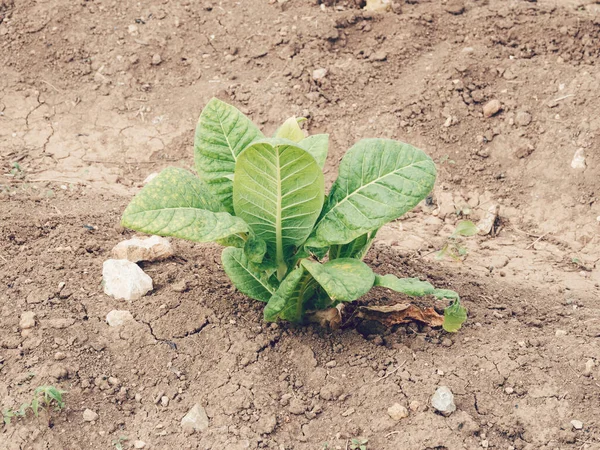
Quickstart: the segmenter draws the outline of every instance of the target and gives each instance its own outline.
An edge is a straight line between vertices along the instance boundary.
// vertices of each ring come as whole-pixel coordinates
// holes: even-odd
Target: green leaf
[[[253,144],[241,153],[236,164],[234,186],[234,207],[236,215],[246,221],[255,234],[266,242],[268,253],[273,255],[278,268],[278,278],[281,280],[287,271],[286,259],[304,242],[311,232],[322,208],[324,193],[324,179],[321,171],[313,157],[304,150],[293,145],[290,141],[276,140],[264,140]]]
[[[249,231],[248,225],[241,219],[223,211],[224,207],[210,194],[206,184],[186,170],[175,168],[167,168],[143,188],[130,203],[123,214],[122,225],[127,228],[151,234],[176,237],[199,242],[206,242],[226,238],[234,234]]]
[[[227,247],[231,247],[244,248],[246,242],[240,235],[234,234],[236,235],[231,235],[222,239],[216,239],[215,242],[222,246]]]
[[[62,399],[62,393],[65,393],[64,392],[52,386],[49,386],[46,390],[46,395],[47,395],[52,399],[56,401],[58,409],[62,409],[64,407],[64,403]]]
[[[461,305],[459,300],[457,299],[449,306],[444,310],[444,316],[443,329],[448,332],[457,332],[461,328],[462,324],[466,321],[467,317],[467,312],[466,308]]]
[[[313,156],[321,169],[324,167],[326,160],[328,152],[329,138],[329,134],[318,134],[316,135],[309,136],[299,142],[299,145]]]
[[[432,293],[436,298],[441,299],[446,299],[459,300],[459,294],[454,291],[446,289],[435,289]]]
[[[352,301],[358,299],[369,291],[373,285],[375,276],[370,268],[360,260],[348,258],[331,260],[324,264],[308,260],[302,260],[301,264],[312,276],[326,292],[331,299],[335,301]]]
[[[217,200],[225,206],[225,211],[233,213],[232,196],[233,183],[232,177],[238,155],[255,140],[264,137],[260,130],[242,113],[234,107],[213,97],[201,113],[196,129],[194,145],[195,149],[195,162],[196,170],[202,180],[206,182],[210,191]]]
[[[347,244],[332,245],[330,249],[330,259],[345,258],[353,258],[361,260],[364,258],[371,246],[378,230],[379,229],[366,233],[356,238]]]
[[[417,278],[398,278],[391,274],[383,276],[379,275],[375,275],[375,281],[374,285],[383,287],[411,296],[418,296],[433,295],[435,291],[435,287],[426,281],[422,281]]]
[[[31,407],[36,418],[39,414],[39,399],[36,395],[31,402]]]
[[[266,244],[264,240],[253,235],[251,235],[247,240],[244,246],[244,251],[249,261],[253,263],[260,264],[263,260],[267,250]]]
[[[270,282],[266,273],[255,271],[242,249],[232,247],[228,247],[223,250],[221,259],[223,267],[226,273],[238,290],[251,298],[265,302],[269,300],[277,288]]]
[[[457,225],[453,233],[453,237],[454,236],[458,235],[466,237],[472,236],[477,234],[479,230],[475,224],[471,221],[467,220],[461,220]]]
[[[302,141],[305,137],[303,132],[299,125],[299,120],[295,117],[291,117],[284,122],[284,123],[277,131],[275,135],[276,138],[283,138],[288,139],[296,143]]]
[[[307,271],[301,266],[288,274],[268,303],[264,311],[264,320],[268,322],[274,322],[278,320],[286,320],[292,322],[300,322],[303,316],[305,308],[305,302],[311,298],[315,293],[317,287],[317,283]]]
[[[435,182],[436,170],[433,161],[422,151],[408,144],[386,139],[364,139],[353,146],[342,159],[339,170],[339,175],[332,188],[313,237],[308,245],[319,246],[347,243],[367,232],[375,230],[388,222],[396,219],[414,207],[429,194]]]

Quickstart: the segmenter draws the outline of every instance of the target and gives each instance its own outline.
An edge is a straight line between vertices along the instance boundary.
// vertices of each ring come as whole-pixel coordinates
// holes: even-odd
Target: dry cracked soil
[[[389,11],[365,12],[363,0],[212,1],[0,0],[0,407],[13,408],[30,399],[36,386],[51,384],[65,390],[66,409],[18,419],[2,428],[1,449],[278,449],[351,449],[354,439],[364,439],[368,450],[479,449],[600,449],[600,199],[600,4],[592,0],[393,0]],[[470,316],[456,335],[413,323],[388,329],[362,323],[331,331],[315,326],[262,323],[262,306],[235,291],[222,271],[218,246],[174,241],[175,257],[141,266],[155,280],[152,293],[128,304],[102,293],[102,266],[114,245],[134,234],[118,226],[121,212],[149,174],[168,166],[192,168],[193,129],[202,106],[214,96],[237,106],[269,134],[289,115],[308,117],[307,131],[332,135],[325,179],[331,184],[344,151],[364,136],[405,140],[427,151],[438,164],[439,179],[429,200],[384,229],[365,260],[379,272],[418,277],[459,292]],[[464,239],[462,259],[436,258],[461,218],[480,219],[493,204],[500,208],[492,234]],[[438,386],[450,387],[458,410],[446,417],[435,412],[429,401]],[[207,413],[208,427],[192,435],[181,427],[181,419],[196,403]],[[399,295],[377,289],[360,300],[361,304],[388,304],[405,300]],[[112,309],[129,309],[135,320],[118,327],[108,327],[105,317]],[[408,408],[408,417],[395,421],[387,412],[395,402]],[[21,330],[21,315],[35,313],[34,327]],[[584,156],[577,168],[571,166],[575,154]]]

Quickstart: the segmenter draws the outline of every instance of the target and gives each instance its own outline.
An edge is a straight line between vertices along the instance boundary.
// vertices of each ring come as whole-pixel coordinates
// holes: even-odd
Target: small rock
[[[414,400],[409,403],[409,408],[412,412],[416,412],[420,410],[422,405],[421,404],[419,401],[415,400]]]
[[[167,407],[169,404],[170,399],[169,398],[168,396],[162,396],[161,399],[161,404],[163,407]]]
[[[583,148],[579,148],[575,153],[571,163],[571,167],[574,169],[585,169],[586,167],[586,163],[585,152]]]
[[[172,286],[173,291],[180,293],[182,293],[188,290],[188,285],[186,280],[181,280],[181,281],[174,283]]]
[[[465,7],[464,0],[449,0],[444,6],[444,10],[449,13],[454,15],[458,15],[462,14],[465,10]]]
[[[20,318],[19,327],[23,330],[33,328],[35,325],[35,320],[36,314],[32,311],[29,311],[22,313]]]
[[[138,266],[133,262],[126,260],[109,259],[103,263],[103,276],[104,292],[109,295],[117,299],[124,299],[130,301],[140,298],[153,289],[152,279]]]
[[[65,353],[61,352],[57,352],[54,356],[54,359],[57,360],[63,360],[68,356]]]
[[[145,442],[140,440],[135,440],[133,444],[135,449],[143,449],[146,447],[146,443]]]
[[[485,215],[477,224],[478,234],[483,235],[490,234],[499,212],[499,206],[495,204],[490,205]]]
[[[71,318],[55,318],[53,319],[45,320],[41,322],[44,327],[58,329],[65,329],[71,326],[75,323],[75,319]]]
[[[157,65],[161,64],[162,60],[161,55],[157,53],[152,56],[151,64],[153,65]]]
[[[391,7],[391,0],[367,0],[366,5],[364,9],[367,11],[372,12],[384,12],[390,9]]]
[[[532,119],[532,118],[531,114],[525,111],[520,111],[516,113],[515,122],[517,125],[522,127],[527,126],[531,123]]]
[[[509,395],[513,393],[514,393],[514,389],[511,387],[506,387],[505,389],[505,393]]]
[[[85,410],[83,413],[83,420],[87,422],[95,422],[98,418],[98,414],[95,412],[89,409],[85,409]]]
[[[489,118],[493,116],[498,113],[501,109],[502,107],[500,101],[496,99],[493,99],[484,105],[483,110],[483,114],[485,118]]]
[[[578,420],[572,420],[570,423],[574,429],[579,430],[583,429],[583,422],[582,422]]]
[[[398,421],[405,418],[409,416],[409,413],[406,407],[403,406],[398,403],[396,403],[389,407],[387,411],[389,416],[394,420]]]
[[[484,448],[488,448],[489,446],[489,441],[487,440],[482,440],[481,443],[481,447]]]
[[[260,434],[270,434],[274,431],[277,424],[276,416],[272,414],[263,416],[258,420],[256,426],[256,431]]]
[[[431,399],[431,403],[434,408],[444,416],[448,416],[456,410],[453,394],[449,388],[445,386],[439,386]]]
[[[595,366],[595,361],[592,359],[590,359],[586,362],[584,371],[583,375],[587,377],[591,376],[593,370]]]
[[[112,256],[116,259],[125,259],[135,263],[141,261],[152,261],[161,260],[173,256],[174,253],[170,242],[163,237],[156,236],[139,238],[137,237],[120,242],[112,250]]]
[[[294,398],[290,400],[289,408],[289,412],[293,414],[298,415],[304,414],[306,410],[306,405],[301,400],[297,398]]]
[[[355,412],[355,410],[354,408],[350,408],[345,411],[341,413],[342,417],[347,417],[351,415]]]
[[[187,432],[192,431],[197,431],[201,432],[207,429],[209,425],[209,421],[206,413],[203,407],[197,404],[196,403],[182,419],[181,423],[181,427]]]
[[[124,324],[129,321],[135,321],[132,315],[129,311],[121,310],[112,310],[106,315],[106,320],[109,326],[113,327],[125,325]]]
[[[314,70],[312,76],[315,81],[319,81],[325,78],[328,72],[329,71],[325,68],[319,68]]]
[[[557,331],[556,329],[555,336],[558,337],[562,337],[567,335],[567,331],[566,330],[562,330],[558,329]]]
[[[448,338],[444,338],[442,341],[442,345],[446,347],[451,347],[453,345],[453,341],[452,340]]]

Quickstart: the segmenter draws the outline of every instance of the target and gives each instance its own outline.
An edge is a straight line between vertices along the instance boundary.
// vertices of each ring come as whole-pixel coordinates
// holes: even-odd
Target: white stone
[[[583,148],[579,148],[575,153],[572,160],[571,165],[572,169],[585,169],[586,165],[585,152]]]
[[[367,0],[366,5],[364,9],[367,11],[374,12],[383,12],[388,10],[391,6],[391,0]]]
[[[409,413],[406,407],[403,406],[398,403],[396,403],[389,407],[387,411],[389,416],[394,420],[398,421],[405,418],[409,416]]]
[[[159,175],[158,173],[151,173],[144,179],[143,184],[147,184]]]
[[[182,419],[181,424],[182,428],[187,431],[187,430],[202,431],[208,428],[209,422],[207,415],[203,407],[197,404],[196,403]]]
[[[146,443],[145,442],[140,440],[135,440],[133,444],[135,449],[142,449],[146,447]]]
[[[124,324],[129,321],[135,321],[132,315],[129,311],[123,310],[112,310],[106,315],[106,320],[109,326],[113,327],[125,325]]]
[[[584,376],[588,376],[587,377],[591,376],[593,370],[595,366],[595,361],[592,359],[588,359],[585,365],[584,374]]]
[[[103,278],[104,292],[109,295],[117,299],[124,299],[130,301],[140,298],[153,289],[152,279],[136,264],[130,261],[126,260],[109,259],[103,263]]]
[[[98,418],[98,414],[95,412],[89,409],[85,409],[85,410],[83,413],[83,420],[87,422],[93,422],[97,420]]]
[[[118,243],[112,250],[112,256],[116,259],[126,259],[133,262],[146,261],[154,261],[164,259],[173,256],[174,253],[170,242],[166,238],[158,236],[152,236],[148,237],[135,237]]]
[[[581,430],[583,427],[583,422],[582,422],[578,420],[572,420],[570,423],[574,429]]]
[[[439,386],[436,391],[432,397],[431,402],[432,406],[439,412],[445,416],[448,416],[457,409],[454,403],[454,398],[452,393],[448,387],[444,386]]]
[[[321,80],[322,79],[327,75],[328,71],[326,68],[319,68],[314,70],[312,75],[314,80],[317,81]]]
[[[567,335],[567,331],[565,330],[557,329],[555,332],[555,336],[558,337],[562,337]]]
[[[35,313],[32,311],[28,311],[23,313],[22,312],[19,324],[21,330],[24,330],[32,328],[35,326]]]

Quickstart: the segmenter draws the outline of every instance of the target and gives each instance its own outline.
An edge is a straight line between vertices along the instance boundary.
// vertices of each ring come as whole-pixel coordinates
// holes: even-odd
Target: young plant
[[[367,450],[368,439],[356,438],[352,438],[350,444],[350,450]]]
[[[455,292],[437,289],[417,279],[398,279],[392,275],[378,276],[362,261],[381,226],[402,216],[429,194],[435,181],[436,171],[433,161],[422,151],[408,144],[386,139],[364,139],[350,148],[340,163],[339,176],[326,197],[322,170],[328,151],[328,135],[321,134],[305,137],[296,118],[289,118],[270,139],[265,137],[257,127],[237,109],[214,98],[201,113],[195,135],[195,164],[198,177],[183,169],[167,168],[141,190],[124,211],[122,225],[133,230],[201,242],[215,241],[224,246],[222,263],[226,273],[239,291],[266,304],[264,315],[265,321],[301,322],[306,312],[333,307],[339,303],[357,300],[375,286],[382,286],[410,295],[420,283],[424,283],[419,292],[451,299],[454,308],[464,311]],[[455,331],[461,326],[455,322],[447,331]]]
[[[62,391],[53,386],[40,386],[35,389],[31,402],[22,404],[18,410],[7,409],[2,411],[4,423],[7,425],[11,423],[11,419],[15,417],[26,417],[28,409],[31,409],[36,417],[39,415],[39,409],[41,408],[47,411],[53,405],[55,410],[59,411],[63,409],[65,405],[62,395],[66,391]]]
[[[468,252],[467,248],[463,244],[463,237],[470,237],[476,235],[479,231],[477,227],[472,221],[466,220],[461,220],[457,225],[454,232],[448,238],[444,245],[436,254],[436,259],[442,259],[446,256],[448,256],[456,261],[460,261],[466,256]]]

